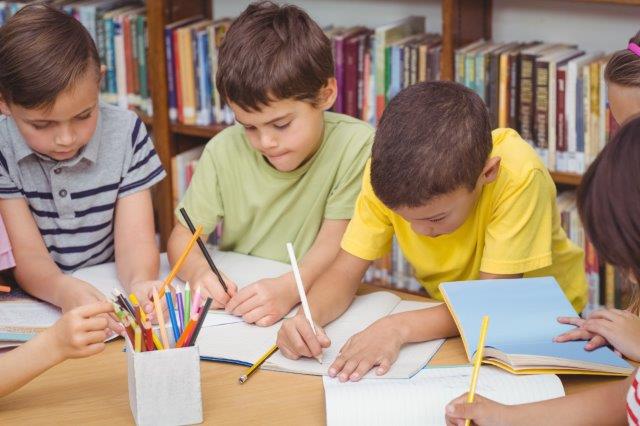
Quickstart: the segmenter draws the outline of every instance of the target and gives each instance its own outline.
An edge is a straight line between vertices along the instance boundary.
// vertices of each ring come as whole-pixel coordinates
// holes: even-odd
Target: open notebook
[[[445,425],[445,407],[450,401],[469,390],[472,366],[457,366],[440,368],[425,368],[408,380],[362,380],[358,382],[340,383],[337,379],[323,378],[324,386],[327,426],[388,425],[422,426],[427,425]],[[556,375],[515,376],[492,367],[487,366],[480,369],[476,393],[504,404],[521,404],[564,396],[563,386]]]
[[[314,375],[326,375],[329,367],[337,356],[339,351],[349,338],[379,319],[391,314],[431,307],[438,304],[409,301],[403,301],[393,293],[381,291],[361,296],[357,296],[352,304],[344,314],[327,326],[325,330],[332,342],[330,347],[324,350],[322,365],[315,359],[306,358],[297,360],[286,359],[279,351],[273,355],[262,365],[263,369]],[[243,323],[239,323],[203,329],[198,338],[199,353],[203,359],[235,363],[249,366],[261,356],[275,343],[281,322],[269,327],[259,327]],[[401,349],[398,358],[385,376],[377,376],[372,371],[364,377],[373,378],[409,378],[425,366],[442,344],[443,340],[409,344]]]
[[[61,315],[60,310],[52,305],[33,298],[18,290],[14,290],[10,295],[0,295],[0,347],[15,346],[32,338],[36,333],[53,324]],[[290,270],[290,266],[279,262],[232,252],[211,251],[217,266],[227,274],[241,288],[263,278],[276,277]],[[108,297],[114,287],[122,290],[114,263],[107,263],[77,270],[73,275],[91,284]],[[241,322],[241,318],[227,314],[221,310],[209,312],[203,327]],[[160,277],[168,275],[170,269],[166,254],[162,254],[161,258]],[[183,286],[182,282],[176,279],[173,283],[178,286]]]
[[[556,317],[577,315],[553,277],[538,278],[490,280],[442,283],[440,289],[461,335],[469,361],[475,352],[479,336],[482,315],[489,315],[490,322],[486,338],[483,362],[495,365],[517,374],[538,373],[619,375],[629,375],[633,370],[632,366],[604,346],[591,352],[584,349],[585,342],[578,341],[562,343],[553,342],[554,337],[575,327],[558,323]]]

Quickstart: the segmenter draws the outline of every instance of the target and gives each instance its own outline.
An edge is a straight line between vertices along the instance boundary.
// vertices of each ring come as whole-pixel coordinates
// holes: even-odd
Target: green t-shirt
[[[286,242],[292,242],[297,256],[302,257],[312,245],[324,219],[351,219],[365,164],[370,155],[374,129],[362,121],[340,114],[325,112],[324,117],[324,130],[322,143],[312,158],[293,172],[281,172],[272,167],[259,152],[252,148],[241,125],[236,125],[226,129],[208,143],[198,163],[192,180],[178,208],[184,207],[195,225],[202,225],[204,234],[211,233],[219,221],[224,220],[220,248],[284,262],[289,262],[285,246]],[[176,216],[181,223],[186,226],[177,209]]]

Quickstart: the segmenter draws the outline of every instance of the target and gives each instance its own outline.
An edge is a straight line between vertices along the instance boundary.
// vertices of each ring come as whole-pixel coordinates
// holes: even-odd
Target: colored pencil
[[[176,318],[173,301],[172,300],[171,293],[165,293],[165,295],[170,321],[172,326],[172,330],[174,338],[174,343],[179,339],[180,335]]]
[[[194,331],[191,337],[187,346],[194,346],[205,319],[208,313],[213,300],[211,297],[207,297],[204,305],[201,309],[201,313],[200,314]]]
[[[176,292],[176,302],[178,306],[179,331],[180,335],[184,329],[184,314],[183,295],[179,288],[178,288]]]
[[[190,320],[190,312],[191,294],[190,285],[188,281],[186,282],[185,289],[184,310],[184,327],[185,329],[186,328]]]
[[[191,319],[179,339],[175,347],[178,348],[185,346],[185,344],[187,340],[190,336],[196,324],[196,320]]]
[[[127,310],[133,315],[134,315],[134,309],[130,302],[129,302],[125,296],[119,289],[113,287],[112,292],[112,293],[116,298],[117,299],[121,301],[121,303],[125,305]]]
[[[141,350],[142,344],[141,346],[142,338],[142,334],[141,330],[137,325],[134,329],[134,343],[133,347],[135,352],[141,352]]]
[[[1,285],[0,285],[0,292],[4,292],[8,293],[12,290],[11,289],[9,286]]]
[[[203,241],[199,237],[197,242],[200,249],[211,269],[218,279],[225,292],[228,293],[228,288],[221,274],[215,265]],[[180,207],[180,212],[188,226],[188,227],[192,234],[195,233],[196,229],[193,224],[185,209]]]
[[[129,294],[129,298],[133,305],[138,307],[139,309],[140,315],[140,319],[143,323],[147,321],[147,316],[134,293]]]
[[[159,292],[160,295],[164,296],[165,289],[173,280],[192,249],[195,243],[199,238],[202,232],[202,226],[198,226],[193,234],[191,239],[188,243],[183,252],[179,258],[174,265],[170,273],[164,280]]]
[[[197,287],[193,298],[191,304],[191,315],[193,316],[194,314],[197,315],[200,307],[201,297],[201,292],[200,287]]]
[[[274,353],[279,349],[276,345],[273,345],[268,351],[249,368],[245,374],[239,377],[239,383],[242,384],[246,382],[253,372],[257,369]]]
[[[169,342],[165,324],[163,311],[161,305],[161,300],[155,287],[153,287],[153,299],[161,337],[162,341],[163,348],[169,348]]]
[[[286,245],[294,275],[295,280],[304,314],[309,323],[311,327],[313,332],[317,335],[316,329],[312,318],[301,277],[296,258],[292,245],[289,241]],[[322,363],[322,354],[315,358],[317,359],[319,363]]]
[[[482,319],[481,329],[477,349],[475,355],[473,370],[471,380],[470,389],[467,398],[467,403],[472,403],[474,400],[475,392],[478,378],[484,349],[485,341],[489,323],[489,317],[485,315]],[[471,421],[470,419],[466,419],[465,426],[469,426]]]

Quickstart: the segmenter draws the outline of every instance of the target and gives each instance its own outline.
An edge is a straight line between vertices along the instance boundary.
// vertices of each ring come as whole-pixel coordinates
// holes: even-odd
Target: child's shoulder
[[[366,122],[356,118],[343,114],[331,112],[324,112],[324,118],[325,124],[332,133],[331,136],[343,138],[345,136],[349,136],[355,139],[360,139],[364,141],[371,139],[374,133],[374,128]]]
[[[116,128],[122,131],[126,132],[134,127],[139,119],[138,115],[134,112],[128,109],[123,108],[100,101],[99,106],[100,112],[103,125]]]
[[[541,159],[532,146],[525,141],[515,130],[508,128],[499,128],[492,131],[493,147],[491,157],[501,157],[500,168],[507,173],[502,173],[502,178],[506,178],[517,183],[530,178],[532,172],[539,171],[544,174],[548,172]]]

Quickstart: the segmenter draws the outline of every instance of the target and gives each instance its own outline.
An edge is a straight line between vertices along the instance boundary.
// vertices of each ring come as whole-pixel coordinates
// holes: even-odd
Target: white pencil
[[[314,334],[318,335],[317,334],[314,323],[312,318],[301,277],[296,258],[292,245],[289,241],[286,245],[290,259],[291,264],[293,271],[295,280],[304,314],[306,318],[310,324]],[[318,362],[322,363],[322,355],[315,358],[319,361]]]

